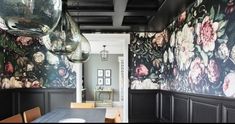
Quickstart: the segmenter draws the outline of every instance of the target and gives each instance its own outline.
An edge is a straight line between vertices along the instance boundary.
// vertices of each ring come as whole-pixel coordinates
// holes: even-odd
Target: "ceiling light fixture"
[[[109,51],[105,50],[106,45],[103,45],[103,49],[104,48],[101,52],[100,50],[101,61],[108,61],[108,52]]]
[[[62,7],[62,1],[60,0],[1,0],[0,9],[0,28],[7,31],[9,33],[15,35],[26,36],[35,37],[39,37],[43,36],[52,32],[58,23],[61,15]]]
[[[63,54],[61,55],[66,55],[70,54],[75,51],[79,44],[79,43],[82,39],[82,35],[80,34],[80,30],[78,26],[74,20],[72,18],[67,11],[67,0],[63,0],[62,13],[59,23],[53,32],[46,36],[42,38],[43,40],[43,42],[47,49],[51,52],[58,55]]]

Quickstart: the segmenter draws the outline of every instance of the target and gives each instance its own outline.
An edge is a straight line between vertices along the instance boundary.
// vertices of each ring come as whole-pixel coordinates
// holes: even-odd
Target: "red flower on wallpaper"
[[[136,67],[135,71],[135,75],[138,77],[140,77],[148,75],[149,71],[145,65],[141,64],[140,65]]]
[[[228,74],[225,76],[225,77],[223,85],[223,91],[226,96],[231,97],[235,97],[235,73],[233,72]]]
[[[33,39],[30,37],[20,36],[18,37],[17,37],[16,41],[18,44],[22,44],[24,46],[28,46],[32,44],[33,43]]]
[[[8,73],[13,73],[14,72],[14,68],[11,62],[7,61],[9,62],[6,62],[5,67],[5,71]]]
[[[217,33],[216,33],[219,27],[219,23],[217,22],[213,22],[213,18],[212,20],[209,16],[206,16],[203,20],[203,22],[198,24],[196,27],[196,32],[198,36],[197,42],[198,44],[202,44],[203,49],[205,52],[212,51],[214,50],[215,46],[215,42],[217,38]]]
[[[213,60],[210,60],[207,68],[207,72],[208,78],[210,82],[214,83],[218,81],[220,76],[220,71],[219,66],[216,62],[216,61],[212,59]]]
[[[189,76],[189,82],[194,84],[198,84],[201,80],[203,78],[204,74],[205,67],[202,60],[200,59],[202,58],[196,57],[192,62],[190,67]]]
[[[225,9],[225,13],[227,14],[231,14],[235,9],[235,7],[234,0],[229,0]]]

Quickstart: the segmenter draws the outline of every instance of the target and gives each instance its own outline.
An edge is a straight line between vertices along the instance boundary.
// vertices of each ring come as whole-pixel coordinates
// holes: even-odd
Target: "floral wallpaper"
[[[0,29],[0,89],[19,88],[75,88],[76,78],[76,74],[73,70],[72,65],[66,58],[66,57],[54,55],[48,51],[39,39],[35,38],[19,36],[15,36],[11,35]]]
[[[164,90],[171,90],[181,92],[207,94],[230,97],[235,97],[235,0],[198,0],[181,14],[162,32],[142,32],[134,33],[129,47],[130,61],[130,83],[131,89],[155,89],[160,88]]]

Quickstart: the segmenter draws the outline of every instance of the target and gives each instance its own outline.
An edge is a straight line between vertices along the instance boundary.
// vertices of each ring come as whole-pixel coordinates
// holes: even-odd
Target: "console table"
[[[107,107],[112,107],[113,97],[113,89],[111,88],[96,88],[94,92],[94,98],[96,106]],[[102,98],[101,95],[105,95],[106,93],[108,96],[108,98]]]

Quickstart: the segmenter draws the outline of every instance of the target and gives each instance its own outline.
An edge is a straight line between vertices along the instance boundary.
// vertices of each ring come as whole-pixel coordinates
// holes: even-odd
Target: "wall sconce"
[[[104,49],[100,52],[101,60],[102,61],[108,61],[108,52],[109,51],[105,50],[106,45],[103,45]]]
[[[61,16],[62,6],[62,1],[60,0],[1,0],[0,9],[0,20],[1,28],[11,34],[16,35],[24,36],[37,37],[43,36],[52,32],[58,23]]]

